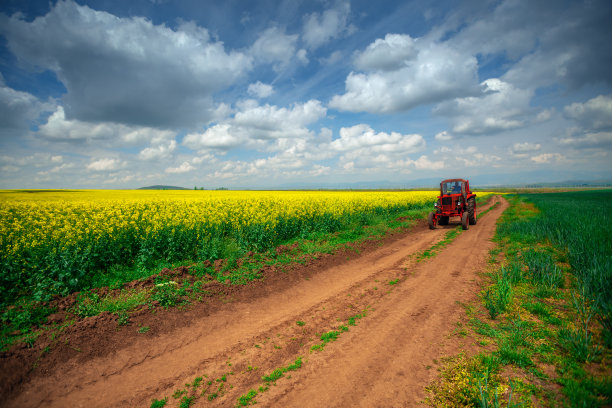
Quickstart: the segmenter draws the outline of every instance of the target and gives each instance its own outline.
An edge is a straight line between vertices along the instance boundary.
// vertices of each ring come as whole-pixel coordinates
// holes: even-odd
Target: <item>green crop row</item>
[[[575,278],[575,285],[582,296],[588,300],[604,330],[603,334],[608,345],[612,344],[612,232],[609,227],[612,220],[612,190],[525,195],[521,197],[534,204],[539,212],[533,217],[501,223],[498,228],[498,235],[511,241],[517,241],[530,246],[529,250],[521,252],[522,261],[527,267],[531,279],[550,287],[559,286],[562,275],[551,254],[544,248],[540,248],[537,244],[548,243],[561,249],[567,255],[565,260]]]

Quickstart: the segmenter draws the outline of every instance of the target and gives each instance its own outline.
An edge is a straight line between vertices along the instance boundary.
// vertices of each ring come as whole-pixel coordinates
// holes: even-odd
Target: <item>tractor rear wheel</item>
[[[447,216],[440,216],[439,219],[438,224],[441,225],[448,225],[449,223],[449,217]]]
[[[463,231],[464,230],[468,230],[469,228],[469,214],[466,212],[464,212],[461,217],[461,222]]]
[[[475,198],[471,197],[468,201],[468,205],[469,223],[471,225],[476,225],[477,221],[475,210],[476,208]]]
[[[433,230],[434,229],[436,228],[435,223],[434,214],[435,214],[434,212],[430,212],[428,216],[428,222],[429,228]]]

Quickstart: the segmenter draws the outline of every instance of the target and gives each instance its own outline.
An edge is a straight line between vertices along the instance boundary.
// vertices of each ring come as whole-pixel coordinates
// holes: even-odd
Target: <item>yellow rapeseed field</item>
[[[10,191],[0,191],[0,260],[5,271],[0,274],[1,286],[9,285],[13,282],[32,279],[48,281],[47,285],[77,289],[89,273],[106,270],[113,265],[145,264],[152,260],[210,259],[216,256],[211,250],[217,240],[230,237],[242,248],[265,250],[282,241],[303,235],[311,231],[334,232],[358,217],[376,214],[392,214],[411,209],[421,209],[432,205],[438,193],[434,191],[370,192],[316,191],[204,191],[182,190],[154,191],[150,190]]]
[[[51,244],[55,247],[64,249],[85,240],[116,236],[127,230],[136,237],[144,239],[167,227],[178,227],[193,229],[202,224],[211,225],[227,224],[239,228],[257,223],[272,228],[280,217],[308,220],[323,214],[339,216],[370,211],[376,208],[391,208],[410,205],[419,206],[433,202],[438,193],[430,191],[392,192],[371,192],[217,191],[170,190],[166,191],[121,191],[96,190],[90,191],[43,192],[32,193],[0,191],[0,246],[6,254],[16,255],[22,252]]]

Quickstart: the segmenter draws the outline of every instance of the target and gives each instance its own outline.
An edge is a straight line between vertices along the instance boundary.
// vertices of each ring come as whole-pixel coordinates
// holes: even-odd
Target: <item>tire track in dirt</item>
[[[387,406],[396,406],[399,400],[411,405],[419,398],[430,374],[425,368],[440,351],[439,342],[454,324],[459,311],[454,301],[474,296],[476,271],[484,264],[497,217],[507,205],[502,200],[502,204],[432,259],[418,263],[413,255],[430,247],[441,239],[453,225],[430,232],[425,225],[402,239],[317,274],[280,292],[270,288],[266,295],[249,302],[229,303],[208,316],[199,317],[176,331],[140,341],[84,362],[63,364],[49,375],[26,384],[8,405],[17,407],[40,406],[149,406],[151,399],[172,395],[173,390],[205,372],[212,378],[230,372],[227,392],[214,401],[218,406],[234,406],[238,396],[261,384],[261,376],[303,355],[308,362],[290,378],[257,398],[262,406]],[[307,352],[319,334],[338,326],[338,319],[343,319],[373,305],[367,317],[320,353]],[[210,406],[210,402],[201,397],[193,406]],[[389,292],[387,282],[391,279],[401,279]],[[307,326],[297,327],[296,320],[307,321]]]

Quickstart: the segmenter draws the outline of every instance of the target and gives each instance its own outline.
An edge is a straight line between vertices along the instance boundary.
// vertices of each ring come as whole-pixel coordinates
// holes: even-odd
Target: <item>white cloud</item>
[[[376,133],[369,125],[364,124],[360,124],[347,128],[340,128],[340,138],[333,141],[330,146],[333,150],[341,152],[351,151],[365,148],[373,152],[411,153],[424,149],[425,142],[422,136],[417,134],[405,135],[395,132],[390,133],[380,132]]]
[[[177,146],[176,140],[172,140],[166,144],[159,144],[159,145],[146,148],[140,151],[138,157],[143,160],[154,160],[165,159],[171,156]]]
[[[294,177],[317,177],[331,173],[331,167],[318,164],[313,164],[306,160],[300,159],[283,154],[276,155],[257,159],[249,162],[245,161],[228,161],[221,164],[218,169],[212,176],[215,179],[221,179],[225,180],[232,179],[266,180],[264,184],[272,179],[281,180]],[[256,183],[262,183],[261,180]]]
[[[146,142],[150,142],[159,143],[168,139],[174,137],[174,132],[145,127],[138,127],[106,122],[92,123],[76,120],[72,120],[66,119],[63,106],[58,106],[53,114],[49,116],[46,123],[39,126],[37,135],[48,140],[59,141],[83,141],[106,140],[115,145],[134,145]]]
[[[40,176],[43,176],[51,174],[55,174],[64,172],[66,170],[75,168],[77,166],[73,163],[64,163],[62,164],[54,167],[49,170],[45,171],[40,171],[36,173]]]
[[[446,142],[444,141],[449,141],[455,138],[447,131],[443,131],[438,133],[435,135],[435,140],[441,141]]]
[[[481,152],[478,147],[474,146],[462,147],[450,144],[452,145],[443,145],[441,148],[434,151],[434,155],[440,158],[447,168],[480,167],[488,166],[490,165],[497,166],[502,160],[502,158],[494,154]]]
[[[92,162],[88,165],[87,164],[87,169],[95,171],[108,171],[117,169],[121,163],[118,159],[107,158],[103,158]]]
[[[375,132],[369,125],[361,124],[346,128],[340,128],[340,137],[329,144],[330,151],[340,153],[339,162],[340,166],[353,169],[357,168],[362,169],[368,168],[375,169],[398,169],[406,166],[406,161],[410,164],[415,164],[406,156],[425,149],[425,139],[420,134],[411,134],[405,135],[395,132],[388,133],[384,132]]]
[[[112,177],[108,179],[103,180],[102,183],[107,185],[111,184],[115,184],[119,183],[120,184],[124,184],[135,179],[135,176],[130,174],[122,177],[118,176]]]
[[[517,143],[513,144],[512,149],[513,153],[520,153],[531,152],[535,151],[540,150],[542,144],[536,143],[522,142],[524,143]]]
[[[314,165],[312,169],[308,173],[309,176],[317,177],[318,176],[330,174],[332,170],[329,166],[315,165]]]
[[[271,27],[262,32],[254,43],[251,48],[251,54],[258,60],[265,63],[273,63],[275,70],[280,71],[288,64],[295,54],[296,44],[298,37],[297,35],[288,35],[276,27]]]
[[[266,98],[270,96],[275,92],[272,86],[268,84],[265,84],[259,81],[255,82],[257,83],[253,83],[248,86],[248,93],[259,98]]]
[[[310,138],[314,136],[308,126],[326,116],[326,110],[319,100],[311,100],[303,104],[295,104],[288,108],[269,105],[259,105],[254,101],[244,101],[239,106],[239,111],[231,118],[222,123],[217,124],[207,129],[202,133],[191,133],[184,137],[183,144],[194,150],[206,148],[228,149],[240,146],[257,147],[270,140],[296,138]]]
[[[325,65],[333,65],[340,61],[344,58],[344,54],[341,50],[337,50],[333,52],[326,58],[324,58],[320,59],[320,62]]]
[[[297,59],[303,64],[306,65],[309,63],[309,60],[307,51],[304,49],[300,49],[296,54]]]
[[[528,122],[522,118],[530,112],[529,103],[533,95],[533,91],[529,90],[518,89],[510,84],[495,78],[481,82],[482,92],[480,96],[470,96],[440,103],[433,111],[437,114],[450,117],[453,126],[452,130],[456,133],[477,135],[482,134],[491,134],[522,127]]]
[[[189,172],[195,169],[195,168],[192,164],[187,161],[184,161],[180,166],[176,167],[170,167],[165,170],[166,173],[184,173]]]
[[[236,132],[234,133],[231,125],[227,123],[212,126],[202,133],[193,133],[186,135],[183,140],[183,144],[188,147],[195,150],[206,148],[221,149],[223,150],[237,147],[246,143],[246,135]]]
[[[531,160],[535,162],[535,163],[542,164],[554,162],[563,161],[566,159],[562,154],[558,153],[545,153],[535,156],[531,157]]]
[[[2,19],[0,32],[5,35],[9,49],[22,61],[54,72],[68,90],[64,98],[67,116],[85,121],[97,121],[149,126],[180,126],[187,127],[206,123],[213,115],[212,94],[236,82],[251,67],[250,57],[238,52],[226,53],[221,42],[212,42],[206,30],[192,24],[185,24],[175,31],[163,25],[156,25],[142,17],[122,18],[68,1],[60,1],[45,15],[30,21],[23,20],[20,15]]]
[[[275,140],[273,144],[268,146],[268,150],[279,152],[279,156],[285,157],[291,159],[303,159],[307,161],[315,161],[328,159],[334,157],[336,153],[330,150],[329,146],[332,139],[332,131],[326,128],[322,128],[318,135],[310,134],[306,137],[298,138],[280,138]]]
[[[53,173],[58,173],[63,171],[67,169],[71,169],[76,167],[77,166],[73,163],[64,163],[62,164],[54,167],[48,172]]]
[[[358,112],[363,111],[371,113],[387,113],[405,111],[420,105],[442,101],[451,98],[475,93],[477,89],[477,59],[471,55],[463,54],[443,44],[423,41],[415,41],[416,53],[400,53],[388,46],[384,47],[377,45],[370,51],[363,53],[358,61],[368,67],[377,67],[372,54],[384,61],[383,65],[389,69],[395,65],[397,69],[384,71],[376,70],[370,73],[350,73],[345,82],[346,94],[336,95],[331,99],[329,106],[338,110]],[[406,55],[403,60],[399,59],[402,55]]]
[[[418,53],[415,42],[409,35],[391,34],[387,34],[384,39],[377,39],[372,43],[362,52],[357,54],[355,64],[358,69],[371,71],[375,70],[390,71],[400,69],[416,58]]]
[[[6,155],[0,156],[0,163],[4,163],[16,166],[43,167],[56,164],[61,163],[63,159],[62,156],[55,155],[55,156],[48,153],[35,153],[31,155],[19,157]]]
[[[587,133],[583,135],[576,137],[570,137],[559,139],[559,145],[577,148],[608,148],[612,147],[612,132],[597,132],[595,133]]]
[[[284,137],[294,137],[303,136],[308,132],[306,126],[317,121],[325,116],[326,112],[326,108],[318,100],[311,100],[303,104],[294,104],[290,109],[286,108],[280,108],[267,104],[263,106],[256,106],[237,112],[234,118],[234,123],[240,127],[250,129],[251,134],[256,138],[269,139]]]
[[[28,128],[28,123],[36,120],[44,112],[53,111],[53,104],[40,102],[36,97],[29,93],[15,90],[5,85],[4,78],[0,72],[0,130],[15,130],[19,129],[24,130]]]
[[[592,129],[596,130],[601,129],[608,129],[612,128],[612,96],[608,95],[600,95],[591,99],[584,103],[574,103],[565,107],[564,112],[565,116],[578,122],[586,129]]]
[[[20,167],[15,166],[11,165],[7,165],[0,167],[0,170],[5,173],[13,173],[18,172],[21,170]]]
[[[39,127],[38,135],[44,138],[54,140],[65,140],[63,141],[76,140],[112,139],[118,136],[122,129],[128,129],[123,125],[118,125],[106,123],[95,124],[74,120],[66,120],[65,113],[63,106],[58,106],[53,114],[49,116],[46,123]]]
[[[315,49],[327,43],[332,39],[337,38],[346,32],[351,30],[348,24],[348,19],[350,12],[350,4],[347,2],[338,4],[335,8],[325,10],[322,14],[316,12],[306,16],[304,24],[302,37],[308,48]]]
[[[554,107],[553,109],[545,109],[539,112],[536,118],[536,122],[544,122],[550,120],[555,112],[555,111]]]
[[[200,164],[204,162],[209,163],[213,163],[217,161],[216,157],[212,154],[208,153],[205,153],[195,157],[190,161],[194,164]]]
[[[338,166],[349,172],[373,169],[391,171],[404,171],[408,168],[429,169],[439,169],[444,167],[444,163],[431,160],[425,155],[413,161],[407,156],[425,148],[425,141],[421,135],[405,135],[395,132],[375,132],[369,125],[361,124],[355,126],[341,129],[339,139],[332,140],[332,131],[323,127],[318,135],[309,132],[305,137],[282,137],[274,139],[274,143],[267,145],[268,150],[278,152],[274,155],[249,161],[228,161],[216,166],[218,169],[214,176],[224,179],[248,178],[315,177],[332,173],[332,167],[317,161],[338,158]]]
[[[413,162],[414,166],[418,169],[423,170],[438,170],[442,169],[446,167],[444,161],[431,161],[425,154]]]
[[[540,150],[542,145],[539,143],[521,142],[523,143],[515,143],[509,148],[509,152],[513,157],[518,158],[528,158],[530,154]]]

